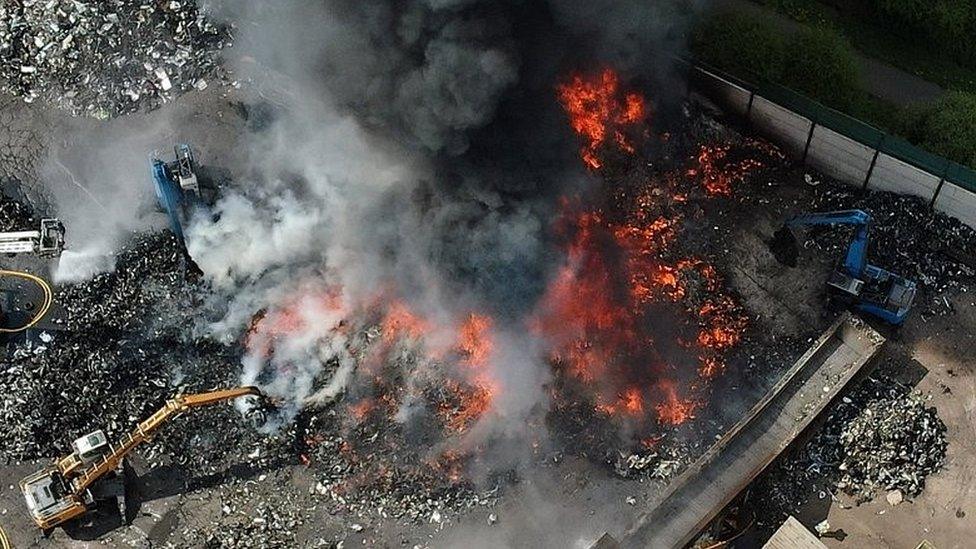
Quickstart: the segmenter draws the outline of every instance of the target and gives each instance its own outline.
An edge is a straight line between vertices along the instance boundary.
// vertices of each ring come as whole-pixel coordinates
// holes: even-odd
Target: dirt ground
[[[359,523],[355,517],[329,515],[316,499],[313,476],[300,465],[245,473],[233,487],[218,484],[194,491],[185,490],[188,473],[175,468],[147,470],[137,455],[132,464],[139,506],[131,526],[109,530],[97,541],[73,538],[59,529],[48,539],[35,530],[26,514],[16,481],[37,468],[40,462],[0,465],[0,522],[15,547],[99,547],[180,545],[181,533],[199,524],[221,521],[225,513],[222,502],[228,490],[248,489],[263,492],[293,494],[286,504],[307,509],[314,519],[299,531],[309,546],[332,546],[340,539],[347,546],[512,547],[587,547],[605,531],[623,532],[638,513],[641,505],[662,488],[657,482],[620,479],[590,460],[568,458],[539,467],[532,476],[505,492],[495,506],[473,509],[460,516],[430,517],[425,524],[404,525],[392,519]],[[809,528],[826,518],[834,530],[843,529],[845,540],[824,540],[831,547],[913,547],[926,538],[940,548],[971,547],[976,531],[976,333],[976,293],[962,293],[952,298],[954,315],[930,318],[914,316],[889,344],[926,369],[917,388],[929,394],[948,428],[949,459],[944,471],[930,478],[923,495],[893,508],[882,500],[853,508],[816,497],[798,516]],[[194,92],[159,111],[101,125],[10,101],[0,102],[0,119],[10,122],[3,130],[10,139],[0,139],[4,178],[26,182],[46,181],[85,201],[89,192],[102,199],[93,165],[113,163],[112,124],[143,136],[139,147],[167,150],[176,139],[192,141],[199,159],[210,160],[233,176],[240,159],[255,152],[240,149],[236,138],[249,124],[239,105],[252,100],[237,90],[214,86],[203,92]],[[730,201],[711,214],[720,240],[726,246],[724,274],[747,308],[771,338],[805,338],[830,321],[822,306],[823,284],[834,258],[813,258],[801,268],[784,271],[768,253],[764,242],[791,209],[800,211],[806,195],[801,169],[784,173],[791,183],[768,188],[776,205]],[[110,169],[130,171],[139,207],[147,207],[152,200],[144,156],[135,164]],[[70,172],[78,165],[92,187],[84,190],[45,161],[53,149]],[[27,184],[25,193],[41,204],[45,202]],[[742,538],[742,547],[759,546],[761,540]],[[742,387],[742,393],[754,398],[756,387]],[[90,142],[99,144],[93,152],[85,147]]]

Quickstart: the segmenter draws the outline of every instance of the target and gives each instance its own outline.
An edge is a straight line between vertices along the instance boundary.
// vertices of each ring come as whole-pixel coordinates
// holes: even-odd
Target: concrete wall
[[[753,97],[750,91],[710,72],[696,69],[717,90],[719,98],[730,112],[745,116],[757,128],[779,141],[784,148],[796,155],[801,155],[810,139],[806,162],[821,172],[843,182],[859,187],[863,186],[870,172],[869,189],[914,195],[930,202],[935,197],[934,207],[976,229],[976,194],[946,180],[939,191],[940,177],[883,153],[878,154],[873,170],[871,166],[876,150],[823,126],[816,125],[811,138],[811,120],[758,95]],[[747,108],[752,96],[752,108]]]
[[[812,122],[808,119],[784,108],[764,98],[756,96],[753,101],[753,106],[750,119],[760,130],[779,138],[788,149],[795,154],[802,154],[808,138]]]
[[[947,183],[943,187],[936,201],[935,208],[951,216],[956,218],[972,227],[976,227],[976,194],[960,187]]]
[[[869,184],[868,188],[918,196],[929,201],[935,194],[941,178],[885,154],[880,154]]]
[[[752,93],[748,90],[737,85],[710,72],[700,69],[699,72],[703,74],[708,80],[715,84],[722,97],[721,98],[725,105],[725,108],[737,115],[744,116],[747,112],[750,99]]]
[[[839,180],[860,186],[865,181],[875,154],[875,150],[825,127],[817,125],[811,141],[807,159],[810,164],[823,173]]]

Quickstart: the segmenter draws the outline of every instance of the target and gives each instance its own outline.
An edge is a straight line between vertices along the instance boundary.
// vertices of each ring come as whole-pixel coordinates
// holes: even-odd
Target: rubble
[[[34,228],[33,217],[31,210],[21,202],[0,194],[0,232],[16,231],[23,230],[30,230]]]
[[[66,286],[58,290],[56,300],[63,309],[53,316],[66,330],[47,330],[19,345],[11,346],[0,360],[0,385],[4,390],[0,405],[0,419],[6,427],[0,435],[0,458],[7,461],[46,458],[67,453],[72,439],[102,426],[113,436],[120,436],[150,414],[177,391],[194,392],[234,383],[237,376],[236,356],[214,342],[194,338],[183,329],[190,314],[191,285],[185,281],[175,240],[168,233],[139,237],[118,256],[117,270],[82,284]],[[190,448],[162,447],[180,458],[201,466],[213,455],[195,451],[204,445],[220,454],[225,442],[213,440],[206,444],[200,436]],[[234,412],[227,410],[222,421],[231,421]]]
[[[231,45],[230,31],[205,18],[195,0],[148,2],[137,0],[113,0],[96,2],[27,0],[0,6],[0,91],[20,97],[27,102],[42,99],[78,115],[104,118],[156,107],[191,89],[205,87],[207,79],[221,78],[225,73],[219,63],[220,50]]]
[[[947,445],[946,428],[933,407],[926,407],[926,398],[892,379],[880,376],[865,381],[835,405],[819,432],[797,452],[786,456],[762,478],[753,496],[763,498],[762,504],[771,503],[782,512],[788,513],[800,506],[814,487],[821,486],[830,491],[847,493],[859,502],[869,501],[879,492],[885,492],[886,500],[893,506],[922,492],[927,477],[941,469],[945,462]]]
[[[925,478],[942,467],[946,454],[945,425],[938,417],[934,408],[926,408],[924,399],[916,393],[898,397],[887,395],[869,401],[853,420],[849,421],[840,432],[839,441],[842,448],[841,461],[837,467],[841,477],[836,486],[862,500],[870,499],[877,490],[898,490],[901,495],[916,496],[924,489]]]

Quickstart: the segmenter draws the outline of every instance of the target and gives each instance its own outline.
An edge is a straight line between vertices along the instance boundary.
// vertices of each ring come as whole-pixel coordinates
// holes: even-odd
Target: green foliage
[[[757,79],[783,84],[830,106],[841,110],[849,108],[860,93],[858,65],[850,45],[837,32],[824,28],[807,28],[789,37],[768,18],[746,16],[736,13],[719,13],[704,23],[695,35],[692,49],[699,59],[750,80]]]
[[[786,42],[784,37],[767,18],[751,17],[734,12],[716,14],[699,27],[693,39],[693,49],[698,57],[716,66],[734,73],[750,76],[769,81],[777,81],[781,77],[786,49]]]
[[[968,166],[976,166],[976,94],[964,92],[951,92],[932,106],[904,110],[901,117],[902,132],[909,140],[934,153]]]
[[[825,104],[841,110],[849,109],[860,92],[860,77],[858,64],[852,49],[845,39],[833,30],[821,27],[807,27],[793,35],[787,46],[789,61],[783,68],[782,83]]]
[[[931,44],[961,63],[972,68],[976,68],[976,43],[971,39],[976,31],[976,0],[858,0],[852,3],[856,9],[859,17],[870,19],[872,23],[882,26],[917,44]]]
[[[801,23],[808,23],[820,25],[829,23],[823,8],[816,0],[760,0],[760,3],[768,6],[780,12]]]

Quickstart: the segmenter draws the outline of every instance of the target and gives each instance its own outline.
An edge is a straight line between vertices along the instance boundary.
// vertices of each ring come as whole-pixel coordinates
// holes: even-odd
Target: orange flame
[[[762,162],[752,158],[747,158],[737,162],[732,162],[727,158],[732,145],[722,145],[710,146],[702,145],[697,156],[697,167],[688,171],[688,176],[700,176],[702,184],[709,196],[722,196],[727,197],[732,195],[733,185],[742,182],[755,170],[762,167]]]
[[[386,313],[381,323],[381,330],[384,340],[389,344],[401,337],[407,337],[418,341],[430,328],[429,324],[423,319],[413,313],[405,303],[399,300],[395,300],[386,308]]]
[[[612,133],[614,141],[619,148],[629,153],[635,153],[634,145],[627,135],[626,128],[640,123],[646,116],[646,107],[644,98],[640,94],[632,93],[626,94],[621,101],[620,83],[617,75],[612,69],[605,69],[599,78],[587,79],[580,75],[573,76],[570,81],[557,86],[558,98],[569,116],[571,125],[575,132],[584,139],[585,143],[581,150],[581,156],[585,164],[593,170],[601,169],[603,163],[598,153]]]
[[[667,425],[680,425],[693,418],[698,405],[697,403],[689,399],[681,398],[678,393],[677,387],[673,382],[665,380],[659,383],[658,387],[663,393],[663,401],[657,404],[655,408],[660,423]]]

